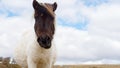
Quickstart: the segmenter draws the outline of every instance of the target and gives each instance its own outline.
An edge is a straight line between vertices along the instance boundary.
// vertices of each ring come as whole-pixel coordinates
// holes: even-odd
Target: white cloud
[[[56,38],[55,36],[56,40],[56,43],[59,51],[57,52],[59,52],[59,56],[62,57],[70,58],[68,57],[72,58],[70,57],[74,58],[77,57],[75,58],[79,58],[82,53],[83,55],[83,52],[81,51],[79,53],[79,50],[83,50],[83,49],[84,48],[80,47],[84,42],[88,40],[88,33],[84,31],[80,31],[76,29],[67,27],[58,27],[56,34]],[[71,54],[72,52],[72,56]]]
[[[118,0],[108,0],[111,2],[109,3],[116,4],[120,4],[120,1]]]
[[[77,62],[77,60],[84,62],[82,63],[92,60],[89,62],[94,63],[93,59],[94,60],[96,60],[95,62],[106,63],[120,63],[119,61],[120,53],[119,55],[120,47],[120,28],[120,23],[119,25],[120,19],[119,20],[120,16],[120,6],[119,4],[111,3],[107,3],[109,4],[104,4],[94,7],[86,7],[85,5],[83,9],[82,7],[79,11],[89,19],[89,24],[87,26],[88,28],[86,32],[80,32],[80,30],[79,29],[77,33],[73,31],[77,31],[76,30],[72,30],[70,27],[67,31],[67,28],[64,28],[63,30],[60,28],[62,32],[59,32],[65,34],[57,37],[60,38],[62,38],[56,43],[60,43],[58,45],[62,47],[59,47],[60,56],[59,60],[64,60],[66,62],[68,59],[70,63],[72,61],[73,61],[74,58],[74,62]],[[84,33],[84,36],[80,35],[83,33]],[[72,41],[69,39],[72,38]],[[62,37],[63,35],[64,37],[63,39]],[[81,38],[82,40],[82,41],[80,40]],[[62,42],[59,41],[62,40]],[[77,9],[76,12],[78,11]],[[66,38],[67,36],[67,39],[64,38]],[[108,60],[103,60],[106,59]],[[69,30],[70,28],[70,32]],[[86,38],[86,42],[85,40]]]
[[[90,10],[90,12],[86,11],[89,13],[83,12],[87,14],[84,14],[88,17],[90,22],[89,21],[88,28],[88,33],[91,38],[91,41],[90,41],[86,43],[85,44],[85,45],[89,45],[90,46],[89,49],[92,48],[93,48],[93,52],[90,52],[97,57],[93,59],[101,59],[108,58],[108,60],[105,60],[106,62],[109,61],[108,63],[114,63],[109,59],[113,59],[120,60],[119,58],[120,56],[119,52],[120,50],[120,29],[119,31],[120,23],[119,25],[120,19],[119,20],[120,16],[120,7],[119,9],[120,5],[118,4],[113,4],[107,3],[109,4],[104,4],[91,9],[92,8],[86,9],[84,10]]]
[[[23,16],[9,17],[0,16],[0,56],[12,56],[13,54],[14,48],[17,44],[17,42],[24,30],[28,29],[28,27],[29,29],[32,23],[31,21],[33,20],[28,19],[30,18],[26,16],[26,17]]]
[[[108,37],[116,40],[120,40],[120,34],[119,36],[120,32],[120,29],[119,31],[120,27],[120,22],[119,24],[120,20],[119,18],[120,16],[120,12],[119,14],[120,10],[120,8],[119,10],[120,5],[103,5],[98,7],[97,8],[95,12],[94,10],[94,12],[90,14],[90,24],[88,24],[88,30],[90,33],[91,34],[100,35],[98,36]]]
[[[9,7],[7,9],[11,8],[9,9],[15,9],[26,8],[30,8],[31,6],[32,0],[15,0],[14,2],[10,0],[1,0],[1,2],[4,6],[5,7]]]

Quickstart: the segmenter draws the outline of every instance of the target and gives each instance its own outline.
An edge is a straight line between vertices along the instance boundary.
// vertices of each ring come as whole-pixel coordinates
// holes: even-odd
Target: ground
[[[56,65],[52,68],[120,68],[120,65]],[[16,64],[14,64],[4,65],[0,63],[0,68],[22,68]]]

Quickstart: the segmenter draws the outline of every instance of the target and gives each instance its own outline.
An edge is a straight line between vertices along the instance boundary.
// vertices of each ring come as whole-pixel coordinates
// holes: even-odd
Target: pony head
[[[55,1],[53,4],[47,3],[39,3],[35,0],[33,2],[33,6],[35,13],[34,14],[35,22],[34,29],[37,37],[37,41],[41,47],[46,48],[44,49],[49,49],[51,47],[51,43],[55,32],[55,13],[54,13],[57,8],[57,4]]]

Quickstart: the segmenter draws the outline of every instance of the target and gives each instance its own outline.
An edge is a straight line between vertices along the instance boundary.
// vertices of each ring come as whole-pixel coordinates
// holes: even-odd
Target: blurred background
[[[58,6],[58,7],[55,13],[56,13],[56,26],[55,43],[57,48],[58,56],[56,64],[120,64],[120,16],[120,0],[37,0],[40,2],[45,2],[52,3],[57,2]],[[32,1],[34,0],[0,0],[0,57],[13,57],[14,49],[16,45],[17,47],[17,43],[21,37],[22,33],[26,30],[33,27],[34,21],[33,14],[34,16],[34,11],[32,7]]]

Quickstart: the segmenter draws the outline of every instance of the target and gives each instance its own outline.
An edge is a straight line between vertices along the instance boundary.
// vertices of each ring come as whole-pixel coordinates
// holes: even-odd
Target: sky
[[[120,16],[120,0],[37,0],[40,2],[45,2],[52,3],[57,2],[58,6],[57,10],[55,11],[56,15],[56,32],[55,37],[54,37],[58,55],[57,59],[56,64],[120,64]],[[6,57],[10,56],[13,57],[14,50],[17,45],[17,43],[20,39],[22,35],[23,32],[30,28],[34,25],[34,19],[33,17],[34,11],[32,7],[32,1],[34,0],[0,0],[0,56]]]

